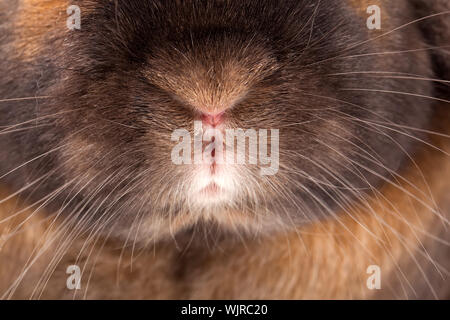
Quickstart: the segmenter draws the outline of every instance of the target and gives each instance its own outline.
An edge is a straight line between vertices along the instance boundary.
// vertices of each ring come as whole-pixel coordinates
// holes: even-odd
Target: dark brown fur
[[[66,0],[46,1],[12,1],[0,5],[3,35],[0,39],[0,73],[7,76],[0,78],[0,126],[13,131],[0,136],[0,178],[5,187],[2,200],[31,183],[18,200],[1,201],[0,228],[4,243],[0,243],[0,261],[13,261],[12,265],[0,264],[0,293],[3,297],[66,298],[75,297],[102,298],[440,298],[448,296],[448,285],[440,286],[448,277],[449,160],[448,84],[438,80],[449,80],[448,47],[450,43],[448,5],[446,1],[283,1],[81,1],[82,29],[74,32],[65,27]],[[240,174],[241,186],[239,197],[214,209],[191,206],[187,193],[190,169],[170,162],[172,130],[191,126],[199,109],[216,110],[232,105],[226,113],[227,126],[242,128],[280,128],[280,171],[274,176],[259,177],[257,167],[246,166]],[[75,263],[85,266],[82,293],[65,289],[65,266]],[[374,292],[365,288],[366,268],[373,263],[382,266],[384,290]],[[382,31],[370,31],[365,27],[367,5],[378,4],[382,9]],[[40,203],[12,218],[8,217],[66,185],[37,210]],[[48,242],[50,247],[26,271],[27,259]],[[416,21],[435,12],[442,14]],[[25,277],[11,286],[20,274]]]

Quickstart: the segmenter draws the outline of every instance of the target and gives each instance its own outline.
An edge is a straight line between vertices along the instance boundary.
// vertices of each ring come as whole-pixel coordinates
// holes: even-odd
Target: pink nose
[[[223,122],[224,117],[224,113],[222,111],[221,113],[213,114],[203,113],[201,116],[201,117],[203,124],[213,126],[211,127],[215,127],[218,125],[222,122]]]

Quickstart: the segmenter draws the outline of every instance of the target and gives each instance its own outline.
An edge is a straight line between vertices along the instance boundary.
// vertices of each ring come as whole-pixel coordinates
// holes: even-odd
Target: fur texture
[[[280,4],[273,1],[81,1],[81,30],[67,30],[65,9],[71,4],[64,0],[4,1],[0,6],[2,37],[0,41],[0,73],[7,76],[0,78],[0,180],[4,186],[0,202],[0,293],[5,298],[288,298],[448,298],[449,239],[448,232],[450,169],[448,81],[450,72],[448,60],[450,5],[445,1],[284,1]],[[275,176],[258,176],[260,165],[224,168],[229,181],[224,191],[227,200],[210,206],[197,199],[203,195],[194,192],[199,168],[176,166],[170,161],[171,133],[178,128],[193,130],[193,121],[203,113],[225,110],[224,125],[229,128],[280,129],[280,170]],[[82,291],[71,291],[66,288],[66,266],[73,264],[83,267]],[[381,266],[383,290],[368,290],[366,283],[368,265]],[[382,10],[382,30],[367,30],[367,7],[376,3]]]

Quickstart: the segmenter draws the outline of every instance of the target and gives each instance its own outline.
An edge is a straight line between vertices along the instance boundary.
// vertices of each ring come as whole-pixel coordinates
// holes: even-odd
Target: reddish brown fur
[[[8,291],[35,249],[39,249],[54,238],[60,222],[50,225],[49,212],[25,210],[14,218],[10,218],[29,204],[15,197],[0,203],[0,294],[6,293],[3,298],[32,298],[57,299],[84,298],[142,299],[191,298],[195,299],[228,298],[260,299],[387,298],[450,298],[449,287],[441,284],[447,282],[450,263],[448,246],[427,235],[446,241],[450,241],[445,224],[429,207],[436,207],[445,220],[449,218],[450,206],[450,160],[450,139],[445,134],[450,134],[448,103],[439,106],[431,129],[442,135],[429,134],[430,143],[441,150],[424,145],[413,155],[414,163],[410,161],[398,172],[405,180],[399,182],[404,189],[385,183],[380,189],[380,193],[367,200],[368,206],[361,205],[339,215],[339,219],[327,219],[280,233],[271,233],[255,239],[246,238],[236,242],[223,241],[207,249],[181,241],[179,247],[172,241],[158,243],[144,251],[122,250],[123,242],[87,242],[87,247],[81,250],[86,243],[86,236],[79,239],[69,247],[52,274],[48,283],[37,285],[54,256],[58,243],[51,244],[42,256],[34,263],[14,290]],[[226,84],[220,93],[208,87],[213,79],[207,79],[207,70],[199,66],[191,76],[200,87],[186,87],[186,79],[174,69],[172,74],[159,77],[157,71],[148,77],[158,85],[187,101],[191,106],[215,111],[233,103],[245,95],[249,85],[263,75],[257,67],[251,65],[254,74],[243,73],[241,64],[227,65],[233,72],[223,73],[220,82]],[[54,0],[38,2],[26,1],[16,23],[20,38],[29,40],[14,42],[24,62],[39,54],[43,35],[51,30],[55,23],[65,23],[59,18],[67,2]],[[84,270],[81,291],[71,291],[66,288],[66,266],[78,263]],[[371,291],[366,287],[367,267],[374,264],[380,266],[382,271],[382,290]],[[70,154],[81,153],[86,141],[74,139],[66,152]],[[233,226],[239,218],[245,221],[245,215],[233,211],[229,222],[225,214],[223,224]],[[264,50],[254,50],[262,65],[272,64],[271,58],[264,56]],[[188,217],[181,215],[171,222],[176,229],[187,224]],[[366,1],[351,1],[364,18]],[[47,12],[47,19],[32,20],[36,12]],[[8,197],[10,193],[6,185],[0,194],[0,200]],[[427,253],[436,264],[430,263]],[[435,202],[430,203],[430,194]],[[429,277],[430,287],[425,281]]]
[[[450,162],[443,152],[425,147],[416,158],[416,162],[421,169],[430,188],[429,192],[420,173],[412,163],[401,174],[420,190],[404,185],[410,195],[392,186],[385,186],[380,193],[387,199],[376,198],[370,199],[371,206],[386,224],[382,226],[372,213],[363,209],[352,212],[356,220],[347,215],[338,221],[332,220],[307,226],[289,233],[230,245],[206,252],[190,251],[181,255],[174,245],[160,244],[132,259],[126,250],[119,265],[118,258],[120,251],[111,244],[100,250],[101,244],[95,245],[94,255],[100,252],[88,288],[87,280],[83,279],[81,292],[76,293],[75,297],[148,299],[159,298],[185,298],[316,299],[328,298],[337,299],[381,297],[386,298],[416,298],[399,272],[406,272],[408,281],[420,292],[419,284],[427,289],[421,274],[416,270],[414,274],[407,271],[417,268],[408,251],[422,264],[438,297],[449,297],[448,287],[440,285],[442,281],[437,271],[418,252],[422,243],[436,263],[444,267],[449,265],[448,253],[443,255],[433,240],[423,236],[427,232],[443,239],[448,239],[444,225],[438,216],[411,197],[416,196],[427,204],[433,206],[420,192],[427,194],[431,192],[444,217],[448,218],[450,180],[442,177],[450,177]],[[24,265],[34,247],[38,246],[47,228],[40,223],[43,217],[41,213],[35,215],[11,238],[1,244],[0,260],[9,262],[0,264],[0,291],[4,292]],[[80,239],[67,253],[56,269],[41,298],[71,298],[74,293],[64,288],[66,279],[65,268],[74,262],[84,239]],[[53,255],[51,248],[28,273],[13,297],[18,298],[28,298],[35,287],[29,285],[39,279]],[[367,267],[374,264],[379,265],[382,271],[382,291],[372,291],[366,288]],[[12,199],[1,206],[0,215],[1,219],[7,218],[18,209],[16,200]],[[7,224],[2,224],[2,234],[6,235],[29,214],[26,210],[22,216]],[[433,137],[433,144],[445,152],[450,152],[450,144],[448,138]],[[437,127],[449,127],[450,121],[446,118],[444,105],[444,119]],[[180,275],[176,271],[180,262],[186,270]],[[401,283],[405,291],[399,290],[397,281]],[[83,256],[78,263],[86,261]],[[408,243],[407,250],[402,240]]]

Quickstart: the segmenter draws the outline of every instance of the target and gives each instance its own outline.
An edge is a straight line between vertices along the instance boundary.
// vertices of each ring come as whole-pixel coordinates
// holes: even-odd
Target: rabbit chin
[[[192,174],[192,179],[187,191],[189,204],[193,209],[205,211],[228,207],[232,206],[240,192],[242,188],[242,184],[240,184],[241,178],[235,165],[221,164],[215,164],[213,170],[209,164],[200,164],[202,165],[197,165]]]

